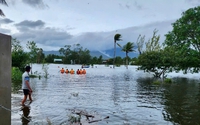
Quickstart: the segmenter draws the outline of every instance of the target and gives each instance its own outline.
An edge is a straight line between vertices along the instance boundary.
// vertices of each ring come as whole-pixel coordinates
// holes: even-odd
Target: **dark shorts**
[[[23,89],[23,91],[24,95],[28,95],[30,91],[27,89]]]

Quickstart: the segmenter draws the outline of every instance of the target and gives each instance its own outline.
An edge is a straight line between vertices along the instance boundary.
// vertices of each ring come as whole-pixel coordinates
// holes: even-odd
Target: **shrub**
[[[48,64],[44,64],[43,62],[42,70],[44,71],[44,77],[47,78],[48,78],[48,74],[49,76],[48,72],[48,68],[49,70]],[[40,75],[39,78],[40,80]]]
[[[120,64],[117,64],[114,66],[119,67],[120,67]]]
[[[172,80],[169,78],[167,78],[163,81],[166,83],[172,83]]]
[[[29,74],[29,77],[32,78],[37,78],[38,76],[34,74]]]
[[[158,80],[157,80],[152,83],[158,85],[162,83]]]
[[[22,72],[18,69],[20,68],[12,67],[12,82],[22,82]]]
[[[16,92],[21,88],[22,78],[22,73],[19,68],[13,67],[12,68],[12,92]]]

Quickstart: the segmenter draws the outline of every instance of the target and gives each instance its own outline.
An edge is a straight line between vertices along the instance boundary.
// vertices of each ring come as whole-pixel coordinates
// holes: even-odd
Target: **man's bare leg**
[[[30,103],[32,102],[32,98],[31,93],[29,93],[29,97]]]
[[[23,106],[27,98],[27,95],[24,95],[24,97],[22,101],[22,104]]]

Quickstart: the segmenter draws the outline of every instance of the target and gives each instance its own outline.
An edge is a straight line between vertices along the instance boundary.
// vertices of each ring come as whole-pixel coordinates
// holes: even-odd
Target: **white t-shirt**
[[[29,89],[26,84],[25,82],[28,81],[29,83],[29,76],[28,72],[25,71],[22,76],[22,89]]]

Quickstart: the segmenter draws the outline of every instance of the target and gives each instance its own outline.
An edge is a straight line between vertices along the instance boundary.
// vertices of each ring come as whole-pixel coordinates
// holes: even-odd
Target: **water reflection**
[[[155,79],[144,73],[145,72],[136,71],[135,68],[130,66],[128,70],[124,67],[113,69],[102,65],[97,68],[89,68],[86,75],[66,74],[60,74],[58,71],[58,65],[51,64],[49,70],[50,75],[49,79],[31,79],[32,87],[34,90],[33,94],[34,102],[31,106],[31,115],[35,117],[30,119],[39,123],[46,123],[46,118],[48,118],[52,124],[56,124],[67,123],[68,117],[71,113],[68,109],[74,109],[94,112],[103,117],[109,116],[108,123],[103,120],[97,124],[106,125],[111,124],[109,125],[145,124],[171,125],[174,124],[199,124],[200,122],[199,118],[200,114],[200,87],[198,81],[184,78],[176,78],[172,79],[173,83],[171,84],[162,84],[158,85],[152,84]],[[67,65],[68,68],[78,69],[81,66]],[[34,69],[40,71],[42,65],[38,65]],[[13,115],[15,119],[21,119]]]
[[[22,110],[23,113],[21,117],[22,121],[22,125],[29,125],[27,124],[31,121],[31,117],[29,116],[30,112],[30,106],[26,105],[24,106],[23,106],[21,110]]]
[[[136,82],[134,81],[133,72],[130,70],[124,70],[126,71],[121,71],[119,74],[119,71],[114,71],[116,72],[111,75],[112,94],[112,98],[114,105],[112,109],[113,113],[112,119],[115,121],[119,121],[117,122],[112,122],[112,124],[127,124],[134,123],[134,113],[133,115],[132,110],[135,106],[134,105],[135,101],[134,97],[135,89]]]
[[[198,81],[184,78],[176,78],[173,80],[177,83],[165,86],[165,90],[163,94],[164,95],[163,100],[163,105],[165,105],[165,107],[163,112],[163,116],[165,120],[172,121],[173,123],[177,123],[183,125],[198,125],[200,122],[200,118],[199,120],[200,114],[200,87]]]
[[[137,94],[138,102],[142,102],[141,103],[138,107],[153,108],[162,110],[163,119],[167,121],[169,121],[174,124],[187,125],[199,125],[200,121],[199,116],[200,118],[200,90],[199,81],[185,78],[173,78],[173,83],[171,84],[164,84],[156,85],[152,84],[155,79],[151,78],[141,78],[137,79],[138,84],[137,87]]]
[[[137,81],[138,82],[137,87],[137,97],[136,95],[138,102],[142,103],[141,108],[142,106],[146,107],[153,108],[159,109],[157,108],[162,108],[162,106],[160,105],[162,93],[163,90],[162,87],[161,87],[157,85],[152,84],[155,79],[153,78],[138,78]]]

